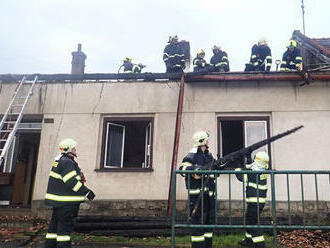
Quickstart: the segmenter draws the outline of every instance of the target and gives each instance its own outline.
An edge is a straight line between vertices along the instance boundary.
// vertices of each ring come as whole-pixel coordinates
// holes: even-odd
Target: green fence
[[[171,247],[175,247],[175,236],[177,228],[202,228],[227,229],[268,229],[272,230],[274,247],[277,247],[277,234],[278,230],[302,229],[319,230],[330,230],[330,225],[326,222],[321,224],[320,211],[319,188],[320,186],[327,195],[322,195],[323,202],[330,202],[330,170],[290,170],[274,171],[272,170],[259,172],[243,170],[241,171],[225,170],[227,171],[175,171],[172,176],[173,188],[173,198],[171,222]],[[203,189],[207,177],[214,175],[216,179],[215,203],[214,224],[210,225],[206,225],[202,223],[199,225],[181,222],[176,220],[177,215],[176,211],[177,193],[177,177],[180,173],[181,175],[194,174],[201,174],[202,188]],[[236,174],[251,174],[269,174],[268,178],[270,187],[268,190],[268,195],[270,192],[270,200],[266,202],[266,206],[269,204],[271,208],[271,219],[270,223],[264,224],[260,222],[260,218],[258,218],[258,225],[246,225],[245,220],[245,181],[242,182],[242,214],[243,224],[233,224],[232,207],[232,188],[231,177]],[[217,196],[218,185],[223,180],[224,176],[228,178],[228,224],[224,224],[218,223]],[[286,184],[286,198],[287,212],[287,223],[279,223],[277,216],[276,203],[276,189],[275,182],[280,175],[284,176],[285,180],[281,179],[280,183]],[[306,182],[304,182],[304,175],[311,175],[308,177],[313,177],[313,180],[308,180],[309,187],[308,190],[311,191],[311,185],[315,191],[315,195],[312,200],[316,205],[315,215],[317,224],[306,224],[306,203],[304,189]],[[300,191],[300,200],[302,207],[302,221],[299,223],[292,223],[292,216],[293,214],[291,194],[295,192]],[[296,175],[299,179],[295,182],[299,185],[290,186],[290,175]],[[319,178],[322,174],[322,186],[319,182]],[[203,198],[200,206],[203,210]],[[190,186],[190,175],[187,179]],[[257,187],[257,194],[259,189]]]

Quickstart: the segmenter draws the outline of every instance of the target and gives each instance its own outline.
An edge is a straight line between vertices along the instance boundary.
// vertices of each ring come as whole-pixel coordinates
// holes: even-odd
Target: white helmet
[[[263,170],[268,169],[269,158],[268,154],[264,151],[260,151],[255,154],[254,162],[252,164],[246,165],[247,170],[248,169],[257,170]]]
[[[207,145],[208,141],[209,135],[206,131],[200,131],[196,132],[193,136],[193,146],[196,147],[200,146]]]
[[[265,37],[261,37],[258,42],[259,47],[261,45],[268,45],[268,41]]]
[[[71,153],[74,147],[75,148],[77,144],[77,142],[76,141],[70,138],[69,138],[62,140],[59,145],[60,154],[61,153]]]

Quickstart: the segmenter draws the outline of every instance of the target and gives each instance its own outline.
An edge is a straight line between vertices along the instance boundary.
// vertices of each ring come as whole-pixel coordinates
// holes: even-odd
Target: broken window
[[[222,156],[226,155],[230,153],[251,145],[257,142],[269,137],[269,117],[218,117],[218,133],[219,137],[218,142],[218,153]],[[252,153],[252,157],[259,151],[265,151],[270,154],[269,144],[265,146],[260,148]]]
[[[103,168],[114,169],[147,169],[151,168],[152,138],[152,119],[140,118],[118,119],[112,119],[106,118],[104,122],[103,152],[102,165]]]

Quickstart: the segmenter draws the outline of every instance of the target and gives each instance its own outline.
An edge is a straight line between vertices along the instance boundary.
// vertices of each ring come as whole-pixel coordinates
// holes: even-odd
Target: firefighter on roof
[[[282,58],[281,66],[280,70],[283,71],[302,71],[302,58],[300,50],[297,46],[297,42],[295,40],[291,40],[286,44],[287,49]]]
[[[229,63],[227,53],[221,50],[220,46],[214,45],[213,50],[213,55],[210,61],[210,64],[214,67],[214,71],[217,72],[228,72],[229,70]]]
[[[67,248],[71,247],[71,237],[70,235],[73,230],[76,217],[77,217],[80,203],[84,202],[86,198],[90,200],[94,200],[95,194],[84,185],[84,177],[75,159],[77,155],[76,148],[77,143],[71,139],[64,139],[59,143],[60,155],[55,160],[50,172],[49,179],[45,201],[46,205],[51,206],[53,209],[52,215],[46,237],[46,248]]]
[[[199,49],[196,56],[193,60],[193,67],[194,67],[193,71],[196,72],[204,72],[211,71],[212,69],[209,64],[208,64],[204,58],[205,56],[205,52],[201,49]]]
[[[163,55],[163,60],[166,66],[166,72],[169,73],[183,73],[183,69],[185,68],[185,64],[184,53],[181,47],[178,42],[178,37],[179,36],[175,35],[169,37],[169,41],[164,50]]]
[[[268,40],[264,37],[260,39],[259,38],[258,45],[256,43],[252,48],[250,61],[246,66],[245,71],[270,71],[272,62],[272,59],[271,50],[268,45]]]
[[[141,73],[142,69],[147,66],[140,63],[138,64],[133,64],[132,62],[132,58],[128,57],[126,57],[123,62],[123,65],[122,65],[124,68],[124,73]]]
[[[192,224],[208,224],[212,224],[214,219],[215,203],[216,196],[215,193],[215,179],[213,175],[210,175],[207,186],[205,183],[206,179],[202,180],[203,175],[191,174],[182,174],[185,178],[186,188],[188,192],[190,215]],[[184,157],[179,169],[180,171],[192,170],[194,171],[203,170],[203,166],[207,165],[213,161],[213,157],[208,148],[208,144],[209,134],[204,131],[198,131],[193,136],[193,149]],[[212,241],[213,233],[212,229],[199,229],[191,229],[191,236],[192,248],[212,248]],[[199,205],[195,214],[192,213],[197,203],[200,194],[203,194],[203,202]],[[203,220],[201,220],[202,215],[201,210],[203,208]]]
[[[260,221],[260,215],[264,207],[266,202],[267,186],[267,174],[262,174],[262,172],[268,169],[269,156],[265,151],[260,151],[256,153],[253,163],[249,163],[252,159],[250,157],[246,169],[254,171],[258,171],[261,173],[235,174],[239,181],[244,182],[246,187],[245,191],[246,195],[247,209],[245,217],[246,225],[258,225],[258,215]],[[259,248],[264,248],[265,246],[263,231],[260,229],[247,229],[245,234],[245,238],[241,241],[239,241],[240,246],[245,246]],[[239,168],[235,170],[242,170]]]

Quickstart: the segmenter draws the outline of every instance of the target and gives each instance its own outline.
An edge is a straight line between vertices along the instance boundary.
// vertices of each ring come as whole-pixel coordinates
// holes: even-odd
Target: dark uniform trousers
[[[192,212],[198,199],[198,195],[190,196],[189,203],[191,220],[191,224],[214,224],[215,204],[215,198],[214,193],[210,196],[208,192],[204,192],[203,197],[203,205],[199,203],[199,207],[194,215],[192,215]],[[191,228],[191,234],[192,248],[212,248],[212,244],[213,230],[212,228]],[[204,221],[202,223],[202,216]],[[202,209],[203,210],[203,217],[202,215]]]
[[[246,225],[258,225],[258,215],[260,221],[260,216],[262,212],[265,205],[264,203],[259,203],[259,213],[258,210],[258,204],[256,203],[248,203],[247,206],[247,211],[245,217],[246,221]],[[246,230],[246,239],[250,239],[253,243],[255,248],[256,247],[265,247],[264,244],[263,230],[261,229],[252,229],[252,228]]]
[[[75,222],[78,214],[79,208],[79,204],[75,204],[71,205],[67,205],[59,207],[53,207],[53,211],[49,226],[48,232],[46,236],[46,241],[45,248],[71,248],[71,232],[73,231]]]
[[[180,67],[166,67],[166,73],[183,73],[183,69]]]

